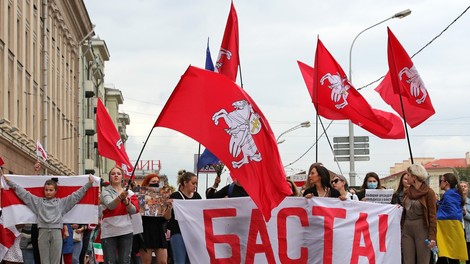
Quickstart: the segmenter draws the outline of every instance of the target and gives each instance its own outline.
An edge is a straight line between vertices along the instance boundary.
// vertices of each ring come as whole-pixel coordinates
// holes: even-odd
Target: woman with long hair
[[[330,174],[328,170],[323,166],[318,164],[319,163],[315,163],[310,166],[309,170],[308,179],[307,179],[309,183],[312,187],[309,188],[304,191],[303,196],[307,198],[312,198],[313,196],[320,197],[334,197],[336,198],[340,196],[338,191],[331,187],[330,182]]]
[[[399,185],[392,197],[391,204],[399,204],[401,207],[403,204],[403,200],[405,193],[409,187],[408,178],[408,174],[409,173],[405,172],[401,174]]]
[[[436,197],[434,192],[425,182],[428,177],[428,173],[422,165],[418,164],[414,164],[407,168],[408,180],[410,186],[403,199],[404,217],[402,217],[402,251],[403,263],[407,264],[424,263],[429,263],[431,257],[431,253],[430,249],[436,245]],[[426,239],[430,240],[429,245],[424,244]]]
[[[130,214],[136,214],[138,205],[135,195],[128,198],[128,192],[123,186],[123,171],[120,167],[115,167],[110,170],[109,175],[110,185],[103,188],[100,196],[102,205],[104,206],[102,222],[101,223],[101,241],[105,263],[130,263],[133,240],[133,229]]]
[[[171,232],[170,242],[173,258],[174,264],[186,263],[190,263],[185,246],[184,242],[178,222],[175,218],[174,213],[172,209],[172,205],[173,199],[180,199],[187,200],[198,199],[202,199],[199,193],[196,192],[197,182],[197,177],[194,173],[190,172],[184,172],[178,179],[178,190],[170,195],[168,202],[169,206],[168,205],[169,210],[166,210],[164,214],[165,219],[169,220],[169,224],[168,226]]]
[[[466,247],[466,243],[462,226],[463,207],[465,204],[465,199],[457,178],[453,173],[446,173],[440,177],[440,189],[445,191],[445,192],[442,198],[438,203],[437,220],[437,245],[439,249],[439,258],[437,263],[455,263],[457,264],[468,259]]]
[[[359,191],[356,193],[360,201],[366,201],[365,194],[366,196],[366,189],[380,189],[382,188],[380,180],[378,175],[374,172],[370,172],[365,175],[363,183]]]

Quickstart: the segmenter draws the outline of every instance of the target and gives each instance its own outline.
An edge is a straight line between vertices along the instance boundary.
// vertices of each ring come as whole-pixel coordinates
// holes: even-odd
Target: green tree
[[[466,166],[468,167],[460,167],[454,168],[454,172],[460,181],[465,181],[469,182],[470,176],[470,166]]]

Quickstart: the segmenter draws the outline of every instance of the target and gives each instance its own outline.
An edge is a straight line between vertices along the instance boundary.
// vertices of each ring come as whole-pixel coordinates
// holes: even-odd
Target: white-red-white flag
[[[2,190],[1,194],[3,223],[6,228],[17,224],[36,223],[36,215],[32,212],[6,183],[2,176]],[[98,208],[99,178],[96,176],[93,185],[87,192],[83,198],[65,215],[63,219],[64,223],[68,223],[97,224],[98,218]],[[45,181],[51,179],[51,176],[41,176],[31,175],[27,176],[11,175],[6,175],[9,179],[24,188],[32,194],[40,197],[44,197],[44,185]],[[83,175],[79,176],[54,176],[58,181],[58,191],[56,195],[57,198],[63,198],[73,193],[88,182],[88,175]]]
[[[39,159],[40,159],[45,162],[47,159],[47,153],[39,141],[38,139],[37,141],[36,153],[38,158]]]
[[[20,235],[20,233],[16,228],[15,226],[10,227],[6,229],[3,225],[3,219],[0,215],[0,261],[2,261],[5,255],[9,249],[14,243],[15,239]]]

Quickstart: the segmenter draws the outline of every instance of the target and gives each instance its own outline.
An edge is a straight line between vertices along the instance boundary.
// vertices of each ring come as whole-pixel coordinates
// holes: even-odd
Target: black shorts
[[[166,225],[167,221],[162,217],[158,217],[142,216],[143,228],[143,237],[144,243],[143,247],[149,249],[167,248],[168,245],[165,234]]]

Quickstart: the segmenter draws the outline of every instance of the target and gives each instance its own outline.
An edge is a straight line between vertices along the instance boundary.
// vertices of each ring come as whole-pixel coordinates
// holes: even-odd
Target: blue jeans
[[[180,232],[171,236],[170,241],[172,251],[173,259],[174,264],[190,264],[189,257],[188,257],[183,238]]]
[[[102,246],[104,258],[104,264],[113,264],[117,263],[122,264],[129,264],[131,259],[131,252],[132,248],[133,234],[129,232],[129,234],[101,239]]]
[[[76,242],[74,240],[73,245],[73,251],[72,260],[72,264],[79,264],[80,260],[80,255],[82,247],[82,241]]]
[[[22,249],[23,261],[23,263],[28,264],[33,264],[35,263],[33,250],[32,248],[30,249]]]

